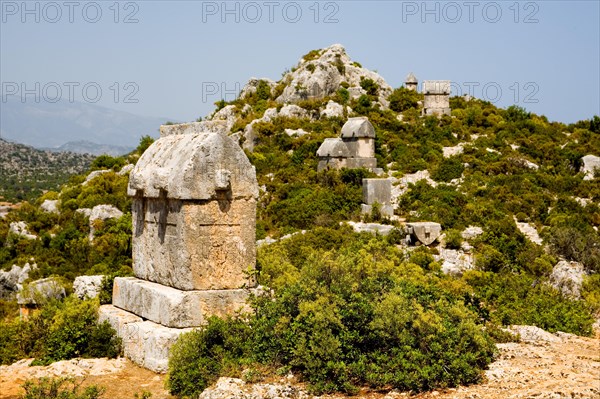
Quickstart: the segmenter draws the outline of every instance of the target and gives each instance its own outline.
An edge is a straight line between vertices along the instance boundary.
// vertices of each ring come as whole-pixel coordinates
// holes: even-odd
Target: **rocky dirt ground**
[[[585,338],[563,333],[551,334],[535,327],[517,326],[513,329],[521,335],[521,342],[499,344],[499,357],[491,364],[483,384],[424,393],[412,396],[408,393],[393,392],[363,392],[354,398],[375,399],[394,399],[410,397],[417,399],[477,399],[481,398],[500,399],[532,398],[539,399],[571,398],[584,399],[600,399],[600,331],[592,338]],[[27,379],[45,376],[70,376],[84,380],[83,385],[96,384],[106,387],[105,399],[132,399],[135,393],[140,393],[145,390],[153,394],[152,399],[172,399],[164,389],[164,375],[160,375],[138,367],[124,359],[109,360],[105,359],[77,359],[68,361],[58,362],[46,367],[28,367],[29,361],[24,360],[9,366],[0,366],[0,399],[17,399],[21,390],[20,385]],[[288,399],[314,398],[305,393],[301,385],[283,381],[251,385],[236,379],[223,378],[213,387],[203,393],[201,399]],[[341,399],[345,396],[325,396],[321,399]]]

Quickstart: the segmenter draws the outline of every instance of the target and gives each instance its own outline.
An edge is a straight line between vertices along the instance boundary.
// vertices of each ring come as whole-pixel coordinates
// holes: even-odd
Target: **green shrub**
[[[431,176],[433,180],[444,182],[449,182],[454,179],[460,178],[464,170],[463,163],[459,157],[450,157],[442,160],[438,167],[434,169]]]
[[[21,387],[26,391],[19,399],[97,399],[102,398],[105,388],[94,385],[89,386],[81,391],[81,383],[77,383],[73,378],[53,378],[43,377],[36,381],[28,380]]]
[[[18,359],[28,357],[36,357],[35,364],[48,364],[55,361],[79,357],[107,357],[114,358],[120,354],[120,340],[108,322],[97,324],[97,318],[98,300],[80,300],[74,297],[69,297],[61,301],[56,301],[48,303],[25,320],[16,319],[1,322],[0,335],[0,364],[8,364]]]
[[[462,244],[463,239],[460,231],[456,229],[450,229],[445,232],[445,244],[446,248],[455,249],[460,249]]]
[[[339,249],[317,250],[321,244],[307,233],[270,246],[259,251],[260,282],[275,289],[272,296],[261,295],[252,300],[253,314],[228,320],[211,319],[206,329],[183,335],[174,347],[170,360],[169,387],[173,395],[194,397],[221,374],[239,373],[241,369],[255,365],[267,365],[272,369],[289,369],[301,376],[315,393],[339,391],[354,394],[360,385],[409,389],[417,391],[480,381],[482,371],[492,359],[495,349],[493,342],[478,323],[478,318],[463,302],[464,288],[448,288],[448,282],[426,272],[416,264],[402,262],[402,254],[384,239],[365,235],[346,235]],[[425,256],[424,261],[428,267],[434,262]],[[308,247],[296,247],[301,242],[313,244]],[[300,250],[303,256],[293,255]]]

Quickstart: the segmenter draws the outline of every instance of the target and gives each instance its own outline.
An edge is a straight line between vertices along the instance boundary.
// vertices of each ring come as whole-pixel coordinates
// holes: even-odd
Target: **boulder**
[[[328,118],[337,117],[341,118],[344,117],[344,107],[336,102],[329,100],[325,108],[321,113],[321,117],[326,117]]]
[[[378,234],[384,236],[388,235],[391,231],[395,229],[395,227],[391,225],[387,225],[375,223],[370,223],[354,222],[350,221],[346,223],[351,226],[355,232],[359,233],[362,232],[367,232],[373,234]]]
[[[584,180],[593,180],[596,169],[600,169],[600,157],[590,154],[583,157],[582,158],[583,165],[580,171],[584,173]]]
[[[245,84],[240,93],[239,98],[244,98],[253,93],[255,93],[261,81],[265,81],[270,88],[272,93],[273,88],[278,84],[271,79],[265,78],[257,78],[253,77]]]
[[[218,111],[213,114],[210,120],[217,121],[225,121],[225,124],[229,132],[237,120],[236,105],[227,105]]]
[[[559,290],[565,295],[577,299],[581,298],[581,289],[584,277],[586,274],[583,265],[578,262],[571,262],[564,260],[560,260],[554,267],[550,277],[550,284]]]
[[[134,167],[134,164],[128,164],[124,166],[123,166],[119,172],[117,174],[121,176],[128,175]]]
[[[287,383],[270,383],[248,384],[241,379],[224,377],[220,377],[217,381],[215,385],[206,389],[200,394],[199,399],[316,399],[317,397],[310,395],[301,388]]]
[[[84,186],[88,184],[89,182],[93,180],[99,176],[104,174],[107,173],[112,172],[112,170],[97,170],[90,173],[89,173],[85,180],[82,184]]]
[[[308,114],[306,110],[294,104],[285,104],[280,110],[278,114],[278,116],[282,117],[293,118],[299,118],[299,119],[308,117]]]
[[[20,222],[11,222],[9,228],[9,233],[10,233],[29,239],[33,239],[31,240],[37,239],[37,236],[29,232],[27,224],[23,221],[18,221]]]
[[[46,302],[51,299],[57,299],[64,298],[66,294],[64,288],[53,278],[46,278],[44,279],[36,280],[24,286],[17,296],[17,301],[20,306],[30,305],[34,305],[38,306]]]
[[[88,298],[96,298],[99,294],[101,290],[104,277],[103,275],[94,275],[90,276],[80,276],[76,277],[73,283],[73,289],[74,293],[77,297],[81,299]]]
[[[291,137],[301,137],[308,134],[308,132],[307,132],[302,129],[286,129],[284,130],[287,135]]]
[[[90,241],[93,241],[95,233],[95,221],[99,220],[104,221],[110,219],[123,217],[123,213],[117,208],[111,205],[97,205],[88,212],[84,209],[80,210],[76,210],[89,216],[89,220],[90,232],[88,237]]]
[[[461,234],[462,238],[466,240],[473,239],[483,234],[483,230],[481,227],[475,226],[470,226],[466,228],[461,232]]]
[[[0,270],[0,299],[6,299],[15,293],[22,289],[22,283],[29,278],[29,272],[32,270],[37,269],[37,265],[35,264],[26,263],[22,268],[16,265],[12,265],[11,269],[7,271]]]
[[[40,208],[44,211],[48,213],[53,213],[57,214],[59,213],[58,206],[59,200],[50,200],[46,199],[40,206]]]

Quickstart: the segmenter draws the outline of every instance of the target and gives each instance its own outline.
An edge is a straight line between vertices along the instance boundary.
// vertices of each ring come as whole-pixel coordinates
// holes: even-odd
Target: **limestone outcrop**
[[[94,298],[98,296],[101,290],[104,277],[103,275],[94,275],[90,276],[80,276],[76,277],[73,283],[73,289],[74,293],[77,297],[81,299],[88,298]]]
[[[380,75],[361,66],[351,60],[343,46],[339,44],[335,44],[327,48],[315,52],[313,57],[302,58],[294,69],[283,76],[283,80],[286,84],[282,94],[276,100],[281,103],[294,102],[309,98],[322,98],[336,93],[343,81],[348,84],[348,90],[352,98],[357,98],[368,92],[360,86],[363,79],[371,79],[377,86],[378,102],[387,108],[388,103],[387,98],[393,90]]]
[[[205,324],[208,316],[224,316],[245,309],[249,291],[256,284],[248,272],[254,269],[256,260],[255,228],[258,191],[255,170],[238,144],[225,134],[227,130],[217,121],[208,132],[202,130],[208,123],[202,122],[161,127],[161,137],[146,150],[130,174],[128,193],[132,198],[133,238],[132,248],[134,277],[114,279],[113,304],[100,307],[100,319],[109,321],[124,341],[124,355],[142,366],[158,372],[166,372],[169,349],[180,334]]]

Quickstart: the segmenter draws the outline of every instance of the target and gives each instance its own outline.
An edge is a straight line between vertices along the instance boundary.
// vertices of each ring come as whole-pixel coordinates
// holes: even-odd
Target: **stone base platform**
[[[170,349],[177,339],[181,334],[192,330],[192,328],[181,329],[165,327],[150,321],[145,321],[140,317],[111,305],[102,305],[99,310],[99,322],[108,321],[117,332],[123,343],[124,355],[138,365],[159,373],[166,373],[168,369],[168,360]]]
[[[179,328],[198,327],[206,324],[208,316],[216,316],[223,317],[234,314],[238,311],[246,311],[250,308],[245,304],[251,291],[245,289],[223,290],[201,290],[185,291],[132,277],[115,278],[113,292],[113,306],[126,310],[151,321],[167,327]]]

